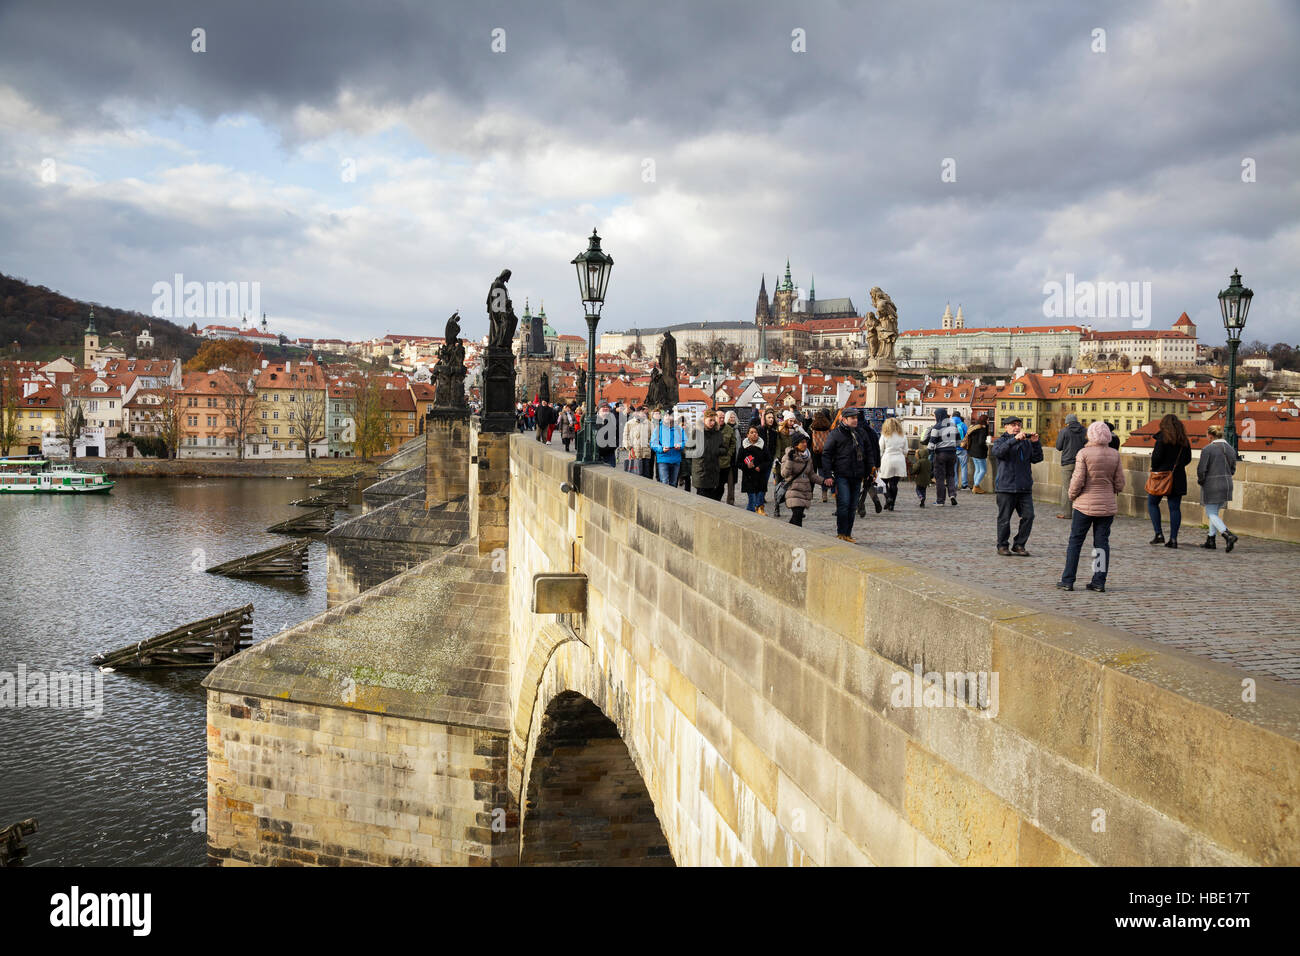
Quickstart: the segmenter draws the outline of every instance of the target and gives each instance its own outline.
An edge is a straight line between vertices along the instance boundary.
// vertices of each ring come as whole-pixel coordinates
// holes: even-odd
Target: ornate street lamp
[[[1252,291],[1242,285],[1240,273],[1235,268],[1228,289],[1219,292],[1218,296],[1229,347],[1229,379],[1225,437],[1236,452],[1238,445],[1238,438],[1235,426],[1236,359],[1238,348],[1253,295]]]
[[[578,464],[596,464],[601,462],[595,436],[596,398],[595,335],[613,262],[612,257],[601,251],[600,238],[594,228],[587,249],[571,261],[576,267],[580,294],[584,307],[589,333],[588,344],[586,409],[578,442],[577,460]]]

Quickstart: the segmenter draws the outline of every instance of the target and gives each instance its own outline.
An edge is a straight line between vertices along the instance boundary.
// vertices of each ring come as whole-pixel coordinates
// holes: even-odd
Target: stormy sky
[[[1256,293],[1246,339],[1300,341],[1300,97],[1300,5],[1290,2],[955,3],[723,2],[588,3],[250,2],[174,3],[0,2],[0,270],[90,301],[150,312],[158,281],[257,282],[273,327],[290,335],[359,337],[394,332],[438,334],[456,308],[468,335],[485,333],[484,297],[493,276],[510,266],[516,308],[541,301],[560,332],[585,331],[571,260],[596,226],[616,262],[601,328],[752,318],[761,273],[771,289],[788,256],[797,285],[865,307],[874,284],[893,295],[903,328],[935,327],[946,303],[962,304],[969,325],[1046,324],[1044,285],[1052,281],[1150,283],[1149,316],[1101,314],[1074,320],[1107,329],[1168,326],[1185,310],[1209,342],[1223,341],[1216,296],[1236,266]]]

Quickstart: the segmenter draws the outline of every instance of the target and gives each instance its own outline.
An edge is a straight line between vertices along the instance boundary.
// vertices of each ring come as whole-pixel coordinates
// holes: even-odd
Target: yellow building
[[[1140,371],[1081,374],[1026,374],[1006,384],[995,396],[996,431],[1000,432],[1007,416],[1021,416],[1025,431],[1038,432],[1043,443],[1053,443],[1068,414],[1075,414],[1085,427],[1093,421],[1102,420],[1112,424],[1122,443],[1137,429],[1170,413],[1186,420],[1189,397],[1179,389]]]
[[[255,379],[257,405],[248,438],[247,457],[264,458],[308,457],[303,444],[308,444],[311,457],[326,457],[328,453],[326,421],[326,379],[320,367],[310,362],[266,363]]]

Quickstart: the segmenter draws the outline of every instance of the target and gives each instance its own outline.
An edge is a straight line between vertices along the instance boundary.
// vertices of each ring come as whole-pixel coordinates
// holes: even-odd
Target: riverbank
[[[361,470],[364,477],[377,477],[381,460],[366,461],[354,458],[251,460],[112,458],[77,459],[77,465],[94,469],[102,468],[108,475],[128,477],[188,477],[277,478],[298,477],[315,478],[349,475]]]

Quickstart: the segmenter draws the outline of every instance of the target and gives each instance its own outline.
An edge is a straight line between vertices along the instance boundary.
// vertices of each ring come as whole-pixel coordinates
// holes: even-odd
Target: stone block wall
[[[527,794],[546,707],[564,694],[584,695],[614,722],[645,785],[674,859],[678,864],[822,864],[1211,865],[1300,863],[1300,818],[1292,811],[1300,785],[1300,693],[1262,680],[1246,695],[1239,673],[1100,626],[1035,610],[995,594],[951,583],[905,563],[609,469],[583,468],[580,493],[562,493],[569,457],[519,436],[511,442],[510,569],[510,790],[517,801]],[[529,610],[532,572],[572,570],[589,576],[588,612],[575,628]],[[985,694],[965,693],[963,684],[982,680]]]
[[[508,542],[509,522],[511,465],[510,460],[510,434],[482,431],[476,427],[471,430],[470,453],[470,536],[478,540],[480,555],[506,548]]]
[[[209,863],[220,865],[484,865],[510,861],[517,848],[500,837],[508,800],[504,770],[507,741],[502,733],[215,691],[209,693],[207,706]]]
[[[469,470],[470,420],[468,412],[461,414],[435,412],[426,417],[426,509],[468,494]]]

